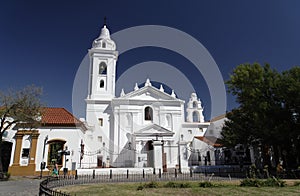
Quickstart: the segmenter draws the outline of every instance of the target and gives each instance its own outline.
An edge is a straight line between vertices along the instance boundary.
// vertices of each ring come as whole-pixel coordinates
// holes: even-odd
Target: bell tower
[[[187,105],[187,110],[186,108],[187,114],[187,122],[201,123],[204,122],[203,110],[200,99],[197,98],[197,94],[196,93],[192,93],[189,101]]]
[[[110,130],[114,130],[113,125],[113,120],[111,105],[112,100],[115,96],[115,87],[116,65],[118,54],[115,43],[110,37],[110,33],[105,23],[98,38],[95,39],[92,44],[92,48],[89,51],[90,62],[89,69],[89,75],[88,94],[86,100],[86,120],[87,124],[90,128],[86,135],[85,140],[89,143],[88,148],[91,149],[98,149],[104,147],[108,147],[112,146],[110,137],[112,137],[110,131]],[[103,152],[98,156],[102,157],[101,160],[108,161],[111,156],[107,153]],[[93,166],[94,167],[100,166],[95,163]],[[95,157],[96,161],[99,157]]]
[[[116,63],[118,56],[118,51],[116,51],[116,45],[114,41],[110,37],[110,33],[105,24],[101,30],[100,36],[93,41],[92,47],[89,51],[90,61],[89,84],[88,89],[88,95],[87,100],[92,100],[111,101],[111,99],[115,97],[115,83],[116,67]]]

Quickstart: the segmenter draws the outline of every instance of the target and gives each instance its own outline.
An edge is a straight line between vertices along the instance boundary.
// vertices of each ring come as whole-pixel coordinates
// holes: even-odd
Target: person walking
[[[53,170],[52,175],[57,176],[58,176],[58,165],[57,162],[54,166]]]

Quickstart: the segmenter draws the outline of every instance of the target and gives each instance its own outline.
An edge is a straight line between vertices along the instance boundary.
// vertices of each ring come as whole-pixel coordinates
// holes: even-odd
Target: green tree
[[[244,64],[240,65],[235,69],[227,82],[229,92],[236,96],[239,107],[226,114],[227,120],[221,134],[224,145],[231,146],[238,144],[243,144],[246,146],[260,144],[264,162],[263,165],[275,165],[279,158],[285,158],[285,164],[290,163],[289,158],[289,154],[295,150],[295,145],[299,145],[299,139],[294,139],[299,137],[299,109],[300,75],[299,66],[288,71],[281,73],[271,69],[269,65],[262,66],[257,63],[252,64]],[[275,158],[276,162],[270,163]],[[299,154],[296,154],[299,158]]]
[[[40,98],[42,94],[42,89],[34,86],[28,86],[23,89],[18,91],[14,90],[10,90],[6,92],[0,92],[0,152],[0,178],[4,177],[3,173],[2,156],[2,146],[3,134],[8,131],[14,126],[18,126],[20,128],[25,127],[23,128],[31,129],[37,127],[39,123],[41,116],[41,111],[42,105],[40,101]]]
[[[288,153],[285,154],[287,161],[289,161],[289,165],[296,167],[296,166],[300,166],[300,151],[299,153],[300,145],[300,67],[294,67],[289,70],[282,73],[282,77],[280,85],[280,89],[279,89],[282,102],[282,106],[284,110],[284,116],[282,117],[284,121],[284,127],[282,127],[282,131],[286,134],[284,138],[285,141],[283,142],[285,149]]]

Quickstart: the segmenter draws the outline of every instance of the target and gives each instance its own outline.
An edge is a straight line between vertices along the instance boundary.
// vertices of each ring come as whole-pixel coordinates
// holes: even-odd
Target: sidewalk
[[[39,191],[39,185],[41,181],[41,179],[39,179],[36,177],[18,177],[12,176],[9,181],[0,181],[0,196],[34,196],[38,195]]]

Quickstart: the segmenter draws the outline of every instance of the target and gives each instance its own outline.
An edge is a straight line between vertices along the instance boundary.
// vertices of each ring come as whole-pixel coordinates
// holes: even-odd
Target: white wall
[[[78,128],[40,128],[39,131],[40,134],[38,140],[36,154],[36,171],[40,171],[40,164],[43,160],[42,160],[44,144],[45,137],[48,135],[48,141],[55,140],[62,140],[66,141],[65,146],[67,146],[69,151],[71,152],[71,155],[66,158],[70,160],[67,163],[67,167],[70,171],[72,168],[72,162],[76,162],[76,166],[77,168],[79,164],[80,150],[80,145],[81,141],[84,137],[83,132]],[[47,163],[49,146],[47,143],[45,147],[45,152],[44,161]],[[63,167],[65,166],[63,160]]]

